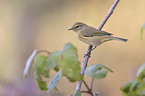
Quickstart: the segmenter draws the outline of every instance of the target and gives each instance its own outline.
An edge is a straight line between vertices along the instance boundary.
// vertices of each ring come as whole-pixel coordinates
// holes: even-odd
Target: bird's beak
[[[71,29],[67,29],[69,30],[73,30],[73,28],[69,28]]]

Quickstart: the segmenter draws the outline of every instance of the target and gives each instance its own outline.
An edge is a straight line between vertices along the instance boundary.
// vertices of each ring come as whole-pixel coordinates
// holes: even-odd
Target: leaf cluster
[[[62,76],[66,77],[70,82],[81,81],[83,80],[83,76],[80,73],[80,63],[78,59],[77,50],[72,44],[68,43],[67,43],[62,50],[53,52],[48,56],[40,54],[38,55],[34,58],[34,55],[33,56],[33,58],[31,58],[31,62],[27,62],[30,63],[32,63],[32,59],[33,59],[34,59],[33,68],[35,72],[35,77],[37,84],[41,90],[46,91],[48,91],[53,88],[57,90],[56,86],[59,81],[60,80]],[[50,81],[47,85],[47,82],[42,79],[45,78],[49,78],[50,76],[50,71],[52,70],[56,70],[54,71],[58,72]],[[26,71],[24,74],[24,78],[26,75]],[[30,61],[30,57],[28,60]],[[27,64],[26,65],[27,67]]]
[[[44,91],[48,91],[52,89],[58,90],[56,86],[61,78],[61,77],[65,77],[71,82],[79,81],[83,81],[83,75],[80,74],[80,69],[81,71],[80,64],[80,63],[78,59],[77,50],[71,43],[66,43],[63,48],[59,51],[51,52],[53,53],[47,52],[45,49],[45,52],[49,53],[47,57],[47,55],[37,54],[41,52],[40,51],[34,50],[34,51],[30,57],[28,59],[26,63],[26,65],[23,76],[24,78],[26,77],[31,64],[34,59],[33,66],[35,79],[40,89]],[[92,78],[97,79],[102,79],[106,77],[108,71],[113,72],[112,70],[105,66],[101,64],[94,64],[96,65],[89,66],[85,71],[85,75],[91,76]],[[47,83],[46,79],[43,78],[50,78],[50,74],[51,70],[55,70],[58,73]],[[81,92],[76,92],[72,95],[75,96],[81,96]],[[87,90],[90,92],[90,90],[92,91],[91,89]],[[107,70],[104,70],[105,69]]]
[[[145,96],[145,62],[138,70],[136,77],[136,80],[130,81],[126,83],[121,87],[121,91],[122,91],[124,96]]]

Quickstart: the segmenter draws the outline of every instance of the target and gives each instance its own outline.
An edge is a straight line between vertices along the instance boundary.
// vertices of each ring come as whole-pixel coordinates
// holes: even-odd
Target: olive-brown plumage
[[[87,25],[81,22],[77,22],[74,24],[73,25],[69,30],[73,30],[74,31],[76,35],[79,40],[90,45],[97,46],[107,41],[116,40],[122,41],[125,42],[129,40],[127,39],[120,38],[118,37],[114,37],[112,36],[113,34],[103,31],[100,31],[93,27]]]

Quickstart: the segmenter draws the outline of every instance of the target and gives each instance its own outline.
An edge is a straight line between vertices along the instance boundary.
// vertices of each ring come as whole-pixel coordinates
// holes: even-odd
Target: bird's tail
[[[112,37],[115,39],[120,41],[127,42],[128,40],[129,39],[125,39],[117,37]]]

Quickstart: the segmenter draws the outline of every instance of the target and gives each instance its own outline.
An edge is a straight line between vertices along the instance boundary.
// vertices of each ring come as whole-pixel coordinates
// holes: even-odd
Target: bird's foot
[[[92,57],[90,55],[91,51],[86,54],[84,54],[84,58],[87,56]]]
[[[88,53],[84,54],[84,58],[87,56],[92,57],[90,56],[91,52],[92,51],[98,46],[93,46],[95,47],[91,49]]]

